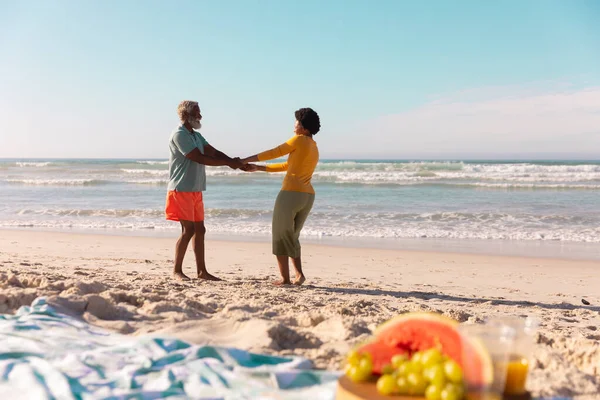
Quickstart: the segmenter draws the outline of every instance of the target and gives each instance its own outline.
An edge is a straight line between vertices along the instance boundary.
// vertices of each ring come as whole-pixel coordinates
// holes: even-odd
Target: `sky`
[[[278,145],[293,134],[295,109],[312,106],[321,116],[322,128],[316,138],[322,158],[600,158],[600,23],[600,0],[415,1],[401,0],[195,0],[191,1],[113,0],[40,0],[22,1],[0,0],[0,158],[168,158],[168,137],[178,124],[176,106],[182,99],[198,100],[203,114],[202,133],[212,145],[230,155],[244,157]]]

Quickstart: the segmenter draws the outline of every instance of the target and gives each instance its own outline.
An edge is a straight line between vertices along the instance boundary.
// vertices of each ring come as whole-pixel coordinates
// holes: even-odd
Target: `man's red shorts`
[[[202,192],[189,192],[169,191],[167,194],[165,212],[167,220],[180,221],[187,221],[200,222],[204,221],[204,208]]]

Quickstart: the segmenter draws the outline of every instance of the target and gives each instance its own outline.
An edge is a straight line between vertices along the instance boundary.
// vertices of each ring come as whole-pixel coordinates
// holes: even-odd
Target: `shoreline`
[[[536,258],[581,261],[598,261],[600,266],[600,243],[545,241],[481,239],[415,238],[332,237],[323,237],[301,236],[300,240],[302,244],[371,250],[409,251],[490,256]],[[180,233],[176,230],[161,230],[149,229],[145,230],[103,229],[62,229],[31,227],[0,227],[0,235],[4,232],[31,232],[105,236],[170,239],[176,239]],[[255,234],[233,234],[211,233],[209,227],[206,236],[206,241],[253,243],[262,243],[270,246],[271,235]]]
[[[436,287],[461,296],[465,285],[492,293],[499,293],[509,300],[515,292],[534,301],[552,301],[571,292],[574,304],[579,304],[579,297],[593,298],[596,294],[587,289],[600,286],[599,262],[595,260],[577,260],[565,258],[479,254],[422,250],[335,246],[319,243],[308,243],[303,243],[303,264],[308,280],[323,279],[333,282],[350,283],[361,282],[371,286],[388,285],[395,282],[401,286],[416,287]],[[17,258],[35,259],[51,257],[53,261],[61,260],[74,268],[94,268],[96,261],[109,270],[142,272],[170,277],[176,236],[168,237],[152,237],[51,232],[0,229],[0,254],[12,254]],[[209,272],[231,274],[235,271],[276,278],[277,267],[270,244],[262,241],[242,241],[207,238],[206,243],[206,260]],[[184,262],[184,272],[191,273],[195,270],[194,253],[189,245]],[[600,295],[597,300],[591,303],[600,305]],[[522,278],[530,274],[535,274],[527,279]],[[153,267],[149,271],[143,264]],[[535,286],[539,291],[530,292]]]

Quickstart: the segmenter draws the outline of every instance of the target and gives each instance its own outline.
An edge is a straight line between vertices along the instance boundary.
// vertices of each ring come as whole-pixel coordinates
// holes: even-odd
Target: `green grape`
[[[441,400],[441,394],[443,386],[440,386],[432,384],[427,387],[425,394],[426,399],[429,400]]]
[[[412,372],[420,374],[423,372],[423,367],[421,363],[419,362],[415,362],[414,360],[410,360],[412,361],[407,362],[407,368],[409,373]]]
[[[383,375],[377,380],[376,387],[378,392],[383,395],[389,395],[397,391],[397,387],[396,380],[390,375]]]
[[[456,395],[458,399],[462,399],[464,396],[464,389],[462,385],[462,384],[451,383],[447,383],[444,387],[445,390],[456,393]]]
[[[409,394],[419,396],[424,395],[425,391],[427,387],[427,382],[421,374],[412,372],[406,378],[408,383],[409,389]]]
[[[397,367],[396,372],[398,376],[405,376],[409,374],[407,373],[412,372],[408,369],[410,369],[410,362],[405,362],[403,363]]]
[[[437,349],[433,348],[424,352],[421,357],[421,363],[422,363],[424,367],[428,367],[441,363],[442,359],[442,355],[440,351]]]
[[[432,366],[428,368],[424,371],[424,375],[430,383],[437,385],[443,388],[446,383],[446,377],[444,369],[442,365],[438,364]]]
[[[458,393],[453,390],[450,390],[446,388],[445,388],[441,391],[440,395],[440,399],[443,400],[460,400],[459,396],[458,398]]]
[[[354,382],[359,382],[366,381],[371,375],[370,373],[366,373],[363,369],[362,371],[358,366],[350,366],[350,367],[347,372],[347,376]]]
[[[452,382],[457,383],[462,383],[463,375],[461,367],[453,360],[449,360],[444,363],[444,369],[446,377]]]
[[[358,365],[361,359],[361,355],[356,351],[350,351],[347,356],[346,360],[348,364],[353,365]]]
[[[354,366],[352,365],[348,363],[347,363],[344,368],[344,372],[347,376],[349,374],[349,370]]]
[[[389,375],[393,374],[395,370],[393,366],[391,364],[387,364],[382,367],[382,374],[385,375]]]
[[[411,358],[411,361],[418,363],[420,363],[422,358],[423,353],[421,352],[417,352],[413,354]]]
[[[371,354],[367,352],[363,353],[360,354],[361,359],[368,359],[371,363],[373,360]]]
[[[398,368],[401,364],[409,360],[408,359],[405,354],[396,354],[398,355],[394,355],[391,360],[392,365],[394,368]]]
[[[372,374],[373,366],[372,360],[369,358],[364,357],[360,361],[360,362],[357,367],[359,369],[365,374],[369,376]]]
[[[432,368],[424,368],[422,372],[423,377],[425,377],[428,382],[430,381],[431,369]]]
[[[409,394],[409,384],[407,378],[404,376],[400,376],[397,380],[396,382],[397,386],[397,390],[398,394],[402,395]]]

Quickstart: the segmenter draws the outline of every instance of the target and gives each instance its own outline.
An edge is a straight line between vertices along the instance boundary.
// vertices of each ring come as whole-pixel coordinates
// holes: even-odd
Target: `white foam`
[[[129,184],[144,185],[156,185],[163,186],[168,184],[168,179],[161,179],[158,178],[154,179],[147,179],[127,180],[123,182]]]
[[[108,182],[103,180],[91,179],[86,179],[80,178],[82,179],[9,179],[4,182],[12,184],[28,185],[37,186],[77,186],[100,185],[107,184]]]
[[[168,171],[166,170],[158,170],[138,169],[121,169],[121,171],[126,173],[126,174],[147,175],[151,175],[168,176]]]
[[[51,162],[16,162],[15,165],[19,167],[44,167],[48,166],[52,164]]]
[[[25,216],[39,216],[62,217],[100,217],[123,218],[135,217],[152,218],[159,218],[164,216],[164,210],[148,209],[101,209],[97,210],[91,209],[22,209],[17,212],[18,215]]]
[[[436,212],[416,214],[392,212],[386,213],[380,212],[346,214],[314,211],[301,234],[306,237],[371,238],[399,239],[407,238],[470,239],[495,240],[562,241],[600,243],[600,224],[598,216],[544,215],[497,213]],[[48,228],[113,229],[148,229],[167,230],[176,229],[177,225],[165,220],[162,209],[119,210],[115,209],[101,210],[74,209],[70,210],[50,209],[44,210],[24,209],[14,218],[0,220],[0,226],[28,226]],[[270,235],[272,210],[220,209],[207,209],[206,225],[210,232],[222,234],[257,235]]]
[[[600,165],[556,165],[520,164],[466,164],[462,162],[404,162],[406,163],[340,161],[341,162],[320,162],[313,176],[314,183],[323,182],[338,184],[392,185],[442,184],[496,188],[573,189],[599,190],[600,186]],[[235,170],[224,166],[220,167],[207,167],[206,174],[210,177],[225,178],[251,175],[241,170]],[[168,177],[168,170],[162,169],[120,169],[127,175],[142,175]],[[253,176],[260,176],[266,179],[281,179],[281,174],[252,173]],[[139,161],[143,163],[163,164],[163,161]],[[140,182],[125,180],[134,184]],[[155,182],[145,181],[146,184]]]
[[[139,164],[154,165],[168,165],[169,161],[167,160],[163,161],[151,160],[140,160],[142,161],[137,161],[135,162]]]

